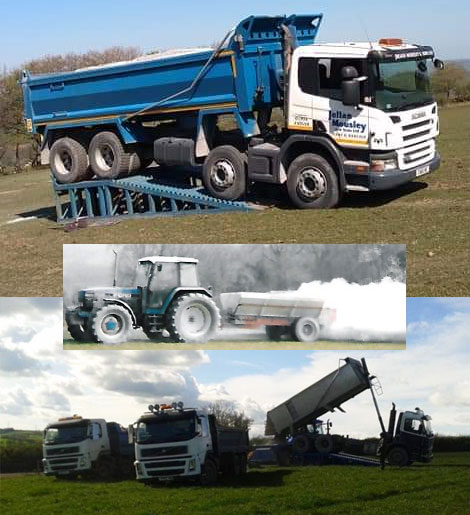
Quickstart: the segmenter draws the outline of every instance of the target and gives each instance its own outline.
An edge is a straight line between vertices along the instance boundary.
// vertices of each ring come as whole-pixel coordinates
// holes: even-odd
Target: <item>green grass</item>
[[[53,213],[52,194],[47,171],[0,177],[0,244],[9,250],[0,255],[0,296],[62,296],[62,243],[321,243],[407,243],[408,296],[470,296],[470,270],[468,266],[468,228],[470,224],[470,105],[446,108],[441,111],[441,136],[439,146],[443,159],[442,168],[434,174],[394,191],[377,194],[357,194],[348,196],[339,209],[328,211],[299,211],[289,208],[271,208],[261,212],[197,216],[169,219],[130,220],[106,227],[91,227],[72,232],[63,232],[48,218],[7,225],[1,225],[21,214],[35,212],[44,215]]]
[[[406,469],[387,468],[384,472],[377,468],[338,466],[292,468],[269,468],[249,472],[245,478],[223,483],[219,487],[207,488],[191,486],[146,487],[133,481],[114,483],[87,482],[83,481],[65,482],[45,477],[23,476],[2,479],[1,501],[4,513],[25,515],[41,513],[54,514],[94,514],[99,513],[145,515],[164,513],[252,513],[257,514],[284,513],[355,514],[360,513],[381,515],[385,513],[402,514],[419,513],[452,514],[469,513],[468,485],[470,481],[470,453],[439,454],[431,465],[415,465]]]
[[[79,343],[72,340],[64,340],[64,350],[174,350],[282,350],[374,350],[406,350],[406,343],[377,343],[322,341],[318,341],[314,343],[304,343],[285,341],[280,342],[246,341],[235,340],[233,341],[212,341],[202,345],[198,344],[154,343],[147,341],[132,341],[124,344],[111,346],[93,343]]]

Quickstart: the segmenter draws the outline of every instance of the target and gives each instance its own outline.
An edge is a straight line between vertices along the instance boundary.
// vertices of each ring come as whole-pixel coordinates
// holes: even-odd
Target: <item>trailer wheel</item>
[[[339,203],[340,195],[337,175],[328,161],[319,155],[309,153],[298,156],[289,166],[287,186],[290,199],[295,206],[302,209],[326,209],[335,207]]]
[[[209,486],[214,485],[217,481],[218,476],[218,472],[217,467],[214,461],[210,459],[207,459],[204,465],[204,471],[201,475],[200,481],[201,485],[205,486]]]
[[[167,313],[167,328],[171,335],[177,342],[186,343],[205,343],[212,339],[215,335],[220,323],[220,315],[219,310],[213,300],[205,295],[201,294],[188,294],[177,298],[171,305]]]
[[[100,132],[94,136],[90,143],[89,152],[90,165],[94,173],[101,179],[114,179],[118,177],[122,174],[128,174],[139,169],[141,165],[140,159],[137,153],[126,152],[118,136],[112,132],[107,131],[105,132]]]
[[[333,448],[333,442],[332,438],[326,435],[320,435],[315,438],[314,445],[317,452],[322,453],[328,453],[332,452]]]
[[[101,342],[105,344],[118,344],[127,341],[129,331],[133,326],[131,316],[127,309],[117,304],[109,304],[100,308],[91,315],[90,326],[93,334],[97,342]]]
[[[320,327],[318,323],[314,318],[305,317],[296,321],[294,327],[294,334],[297,340],[301,342],[313,342],[317,340],[319,336],[320,332]]]
[[[266,333],[269,339],[273,341],[280,341],[282,338],[286,333],[288,329],[289,328],[287,328],[283,326],[266,326]]]
[[[388,454],[388,461],[391,466],[395,466],[402,467],[408,465],[409,459],[408,453],[405,448],[399,447],[395,447],[390,450]]]
[[[312,450],[312,442],[309,436],[302,434],[295,436],[292,445],[293,451],[299,454],[304,454]]]
[[[203,182],[205,187],[214,197],[227,200],[237,200],[245,194],[246,190],[246,158],[239,150],[232,146],[228,145],[217,147],[210,152],[204,163],[202,175]]]
[[[89,178],[88,157],[85,147],[81,143],[74,139],[67,137],[58,139],[54,142],[50,150],[50,164],[52,172],[57,181],[65,184],[78,182]]]

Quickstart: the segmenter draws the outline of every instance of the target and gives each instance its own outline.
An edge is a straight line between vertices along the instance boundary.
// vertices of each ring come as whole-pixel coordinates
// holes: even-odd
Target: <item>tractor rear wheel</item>
[[[168,310],[167,315],[167,328],[174,340],[183,343],[205,343],[212,339],[215,335],[220,323],[220,315],[219,310],[213,300],[208,296],[201,294],[188,294],[175,299]]]
[[[113,345],[125,342],[128,338],[129,332],[133,326],[131,315],[125,307],[115,304],[107,304],[93,312],[90,321],[90,326],[93,334],[97,342]]]
[[[301,342],[313,342],[317,340],[319,336],[320,332],[320,327],[318,323],[314,318],[305,317],[296,321],[294,327],[294,333],[297,340]]]

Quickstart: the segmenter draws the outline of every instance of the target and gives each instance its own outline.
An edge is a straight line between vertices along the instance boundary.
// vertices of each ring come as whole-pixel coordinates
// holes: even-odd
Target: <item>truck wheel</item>
[[[201,476],[200,481],[201,485],[205,486],[209,486],[214,485],[217,481],[218,476],[218,472],[217,467],[213,460],[207,459],[204,465],[204,471]]]
[[[235,147],[228,145],[224,145],[216,148],[211,151],[204,162],[202,177],[204,186],[210,193],[214,197],[227,200],[237,200],[245,194],[246,188],[246,160],[243,154],[238,151]]]
[[[317,452],[322,453],[328,453],[332,452],[333,448],[333,442],[332,438],[326,435],[321,435],[317,437],[316,436],[314,443],[315,448]]]
[[[97,463],[95,467],[95,471],[96,477],[100,479],[101,480],[106,481],[112,479],[114,475],[114,471],[113,466],[111,462],[102,460]]]
[[[131,316],[127,309],[119,305],[112,304],[101,307],[91,316],[90,324],[93,335],[97,341],[106,344],[118,344],[127,341],[129,331],[133,326]]]
[[[281,340],[283,335],[286,334],[286,327],[282,326],[266,326],[266,333],[269,339],[273,341],[279,341]]]
[[[305,317],[300,319],[295,322],[294,331],[295,336],[298,341],[303,342],[313,342],[317,340],[319,336],[320,332],[320,327],[318,323],[314,318]]]
[[[293,451],[299,454],[304,454],[312,450],[312,442],[309,436],[302,434],[300,434],[295,437],[292,444]]]
[[[395,447],[390,450],[388,454],[388,461],[391,466],[395,466],[402,467],[407,465],[409,460],[408,452],[404,448],[400,447]]]
[[[64,137],[55,141],[50,150],[50,164],[52,172],[57,181],[64,184],[73,183],[85,180],[89,177],[88,158],[85,147],[75,139]]]
[[[220,324],[220,314],[218,308],[212,299],[202,294],[189,294],[177,298],[171,305],[167,313],[167,328],[171,335],[177,342],[188,343],[203,343],[207,342],[213,338]]]
[[[100,132],[92,138],[89,150],[90,165],[94,173],[101,179],[114,179],[123,174],[128,174],[139,169],[141,165],[139,157],[137,153],[126,152],[118,136],[112,132]]]
[[[315,154],[303,154],[295,159],[291,164],[288,171],[288,177],[287,186],[290,199],[295,206],[302,209],[326,209],[335,207],[339,203],[340,197],[339,188],[337,175],[328,161],[322,157]]]

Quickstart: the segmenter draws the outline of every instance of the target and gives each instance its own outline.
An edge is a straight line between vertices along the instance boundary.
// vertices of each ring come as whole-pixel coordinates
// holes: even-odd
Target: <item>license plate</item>
[[[427,166],[419,168],[416,171],[416,177],[419,177],[428,174],[430,171],[430,166]]]
[[[173,481],[174,479],[174,477],[172,476],[159,476],[158,480],[159,479],[161,481]]]

